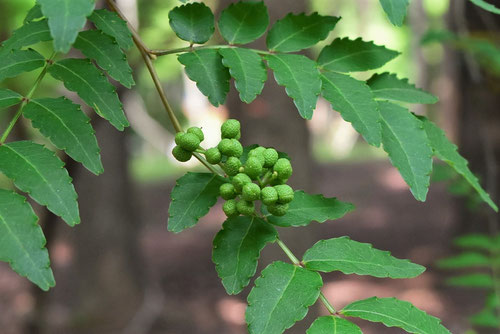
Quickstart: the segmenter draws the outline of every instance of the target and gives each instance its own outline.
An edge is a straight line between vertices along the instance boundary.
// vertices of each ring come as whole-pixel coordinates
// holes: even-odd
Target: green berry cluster
[[[175,140],[177,145],[172,152],[175,158],[180,161],[186,161],[190,159],[193,151],[197,150],[205,155],[206,160],[211,164],[221,166],[227,177],[227,182],[220,187],[220,196],[226,201],[223,206],[223,210],[228,217],[243,215],[250,216],[256,214],[256,201],[260,201],[266,206],[269,213],[276,216],[284,216],[289,208],[289,204],[294,198],[294,190],[286,184],[293,171],[290,161],[285,158],[280,158],[278,152],[273,148],[267,148],[259,146],[249,151],[246,161],[242,164],[243,147],[239,141],[241,134],[240,122],[234,119],[229,119],[221,125],[221,140],[217,146],[203,151],[199,146],[204,137],[200,128],[189,128],[186,133],[177,133]]]

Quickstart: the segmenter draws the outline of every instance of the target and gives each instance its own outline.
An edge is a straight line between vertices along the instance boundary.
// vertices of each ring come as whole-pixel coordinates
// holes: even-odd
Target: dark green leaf
[[[44,20],[33,22],[28,23],[15,30],[10,38],[2,43],[2,47],[0,49],[0,57],[6,55],[12,50],[17,50],[23,47],[28,46],[44,41],[48,41],[52,39],[48,25],[47,21],[45,18]]]
[[[267,8],[263,2],[237,2],[230,5],[222,11],[218,24],[221,34],[226,41],[231,44],[246,44],[255,40],[264,34],[269,24],[269,17]]]
[[[407,12],[407,8],[409,4],[410,0],[379,0],[383,8],[392,24],[398,26],[402,26]]]
[[[376,98],[383,100],[389,100],[419,104],[433,104],[438,102],[438,98],[433,95],[415,87],[415,85],[409,83],[407,79],[398,79],[396,74],[384,73],[382,74],[375,74],[367,82]]]
[[[100,157],[100,152],[95,135],[95,132],[90,123],[90,119],[84,114],[79,105],[74,104],[68,99],[62,97],[55,99],[50,98],[42,99],[33,99],[23,108],[23,115],[32,121],[33,127],[38,128],[43,135],[51,140],[52,143],[59,149],[63,150],[71,157],[82,164],[96,175],[100,174],[104,171]]]
[[[55,78],[63,82],[66,88],[71,91],[75,92],[91,107],[102,117],[108,120],[116,128],[121,131],[129,124],[124,114],[121,103],[119,99],[114,86],[110,84],[102,72],[95,67],[89,59],[75,59],[67,58],[54,63],[49,69],[49,73]]]
[[[178,57],[179,62],[185,66],[186,73],[189,78],[197,83],[197,86],[202,93],[207,96],[212,105],[217,106],[224,104],[229,88],[230,72],[222,63],[222,58],[218,51],[214,49],[204,49],[183,54]]]
[[[500,319],[497,315],[495,309],[485,309],[480,312],[470,317],[469,319],[471,323],[472,324],[477,326],[493,328],[497,329],[500,328]]]
[[[373,322],[379,322],[388,327],[398,327],[403,329],[409,333],[422,334],[433,334],[450,333],[445,327],[441,325],[440,320],[415,307],[411,303],[393,298],[379,298],[373,297],[368,299],[357,301],[346,306],[340,313],[346,316],[356,317]]]
[[[303,13],[297,14],[290,13],[282,19],[277,21],[272,27],[269,32],[266,41],[268,49],[273,51],[284,52],[293,52],[308,48],[314,45],[320,41],[326,39],[330,32],[335,26],[340,19],[339,17],[325,16],[321,16],[315,13],[308,16]]]
[[[38,218],[29,204],[24,197],[10,191],[0,189],[0,233],[1,237],[0,248],[0,261],[8,262],[14,271],[20,275],[27,278],[42,289],[46,291],[55,286],[53,274],[50,268],[50,263],[48,251],[45,247],[46,241],[41,228],[37,223]]]
[[[0,146],[0,171],[13,181],[17,188],[24,192],[28,193],[32,198],[40,204],[45,206],[52,212],[66,221],[68,225],[73,226],[80,223],[77,200],[77,195],[62,161],[51,151],[40,145],[27,141],[7,143]]]
[[[192,43],[202,44],[208,41],[214,32],[215,30],[214,16],[209,7],[202,3],[190,3],[182,6],[175,7],[169,14],[170,25],[179,38]]]
[[[490,275],[481,273],[475,273],[473,274],[468,274],[451,278],[446,280],[447,285],[462,287],[477,288],[493,288],[494,284],[492,277]]]
[[[127,50],[131,48],[134,44],[130,30],[129,30],[126,22],[124,21],[114,12],[109,11],[105,9],[98,9],[100,10],[95,10],[89,18],[89,20],[93,22],[97,28],[115,39],[121,48]]]
[[[292,326],[296,322],[302,320],[306,315],[308,311],[308,307],[314,304],[318,298],[320,289],[323,284],[321,277],[318,273],[286,263],[277,261],[271,264],[263,270],[260,277],[256,280],[255,285],[248,297],[248,307],[246,313],[246,319],[250,334],[280,334]]]
[[[285,216],[279,217],[271,215],[267,216],[269,222],[276,225],[284,227],[296,227],[309,225],[312,221],[316,221],[322,223],[328,220],[333,220],[341,218],[347,213],[355,209],[352,204],[339,201],[335,198],[326,198],[322,195],[312,195],[308,194],[303,191],[296,191],[294,199],[289,205],[289,208]]]
[[[302,55],[288,54],[267,55],[266,57],[269,66],[274,72],[275,79],[278,84],[285,87],[287,95],[291,97],[301,116],[306,119],[311,119],[317,102],[318,96],[321,91],[321,82],[320,73],[315,62]]]
[[[7,107],[15,105],[21,102],[23,98],[23,96],[18,93],[8,89],[0,89],[0,107]]]
[[[369,144],[379,147],[381,142],[381,137],[380,114],[377,103],[374,101],[373,96],[369,88],[363,81],[359,81],[346,75],[332,72],[322,73],[322,94],[324,98],[332,104],[332,108],[340,113],[345,121],[350,122],[355,129],[361,134]]]
[[[208,213],[209,209],[216,203],[219,195],[219,187],[224,183],[224,179],[210,173],[195,173],[189,172],[177,180],[176,185],[172,191],[171,196],[171,203],[169,209],[168,230],[177,233],[196,225],[199,219]]]
[[[485,10],[495,14],[499,14],[500,16],[500,9],[493,5],[483,0],[470,0],[471,2]]]
[[[255,274],[260,253],[267,243],[274,242],[277,237],[277,233],[273,226],[261,219],[256,217],[241,216],[233,218],[229,218],[223,225],[223,229],[216,236],[213,243],[213,261],[216,265],[217,272],[228,294],[237,294],[249,284],[250,280]]]
[[[451,269],[461,268],[478,267],[489,267],[491,264],[491,260],[486,256],[480,253],[472,252],[465,252],[461,254],[453,257],[443,259],[438,262],[438,266],[442,268]]]
[[[267,70],[260,56],[254,51],[248,49],[238,48],[223,48],[218,51],[223,57],[222,63],[223,61],[224,66],[228,67],[231,75],[235,80],[236,89],[240,92],[240,98],[243,102],[248,103],[252,102],[262,91],[264,84],[267,79]]]
[[[6,53],[1,55],[0,60],[0,82],[8,78],[14,77],[22,73],[32,71],[45,65],[45,58],[37,52],[31,49],[27,50],[12,50]]]
[[[324,316],[315,320],[315,321],[307,331],[306,334],[362,334],[361,329],[356,325],[352,323],[345,319],[335,316]]]
[[[29,11],[23,21],[24,24],[44,17],[44,16],[41,10],[41,6],[39,4],[35,4]]]
[[[399,55],[399,53],[381,46],[376,45],[372,42],[365,42],[360,38],[353,40],[346,38],[337,38],[329,45],[323,48],[318,58],[318,64],[325,70],[341,72],[350,72],[365,71],[379,68]]]
[[[368,275],[381,278],[412,278],[418,276],[424,272],[425,268],[420,265],[412,263],[408,260],[402,260],[391,256],[390,252],[374,249],[371,244],[356,242],[347,237],[340,237],[317,242],[313,247],[306,251],[303,260],[305,267],[312,270],[325,272],[340,271],[346,274]]]

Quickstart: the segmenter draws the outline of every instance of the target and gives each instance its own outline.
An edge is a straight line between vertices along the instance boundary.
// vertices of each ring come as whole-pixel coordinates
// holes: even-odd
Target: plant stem
[[[46,62],[44,67],[39,75],[35,81],[32,87],[25,97],[24,97],[22,102],[18,110],[9,124],[7,128],[4,132],[0,139],[0,145],[4,144],[7,138],[13,129],[23,112],[23,108],[29,101],[40,84],[42,80],[46,74],[48,69],[52,62],[55,57],[56,53],[54,52]]]
[[[302,267],[301,263],[300,262],[294,255],[288,247],[279,239],[277,239],[277,243],[294,265]]]
[[[329,312],[330,314],[335,315],[337,313],[335,309],[324,295],[321,291],[320,293],[320,297],[319,297],[322,302]]]
[[[163,56],[178,53],[188,52],[193,51],[205,49],[213,49],[234,48],[238,48],[238,46],[232,45],[201,45],[203,46],[192,47],[192,46],[180,48],[165,50],[150,50],[150,54],[157,56]],[[259,54],[264,55],[269,55],[274,53],[268,51],[256,49],[246,49],[251,50]]]

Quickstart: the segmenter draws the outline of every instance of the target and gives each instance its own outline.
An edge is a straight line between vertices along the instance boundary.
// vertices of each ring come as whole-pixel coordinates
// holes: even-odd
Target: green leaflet
[[[181,232],[186,229],[194,226],[200,218],[207,214],[209,210],[217,201],[219,194],[219,187],[224,183],[224,179],[216,175],[209,173],[195,173],[189,172],[177,180],[176,185],[172,191],[171,196],[171,201],[169,209],[168,230],[177,233]]]
[[[464,177],[471,186],[475,189],[482,199],[496,211],[498,212],[498,206],[493,202],[488,194],[482,188],[477,178],[470,170],[468,166],[468,162],[459,154],[455,145],[447,139],[446,135],[443,130],[442,130],[433,123],[427,119],[422,117],[421,119],[428,138],[435,155],[439,159],[445,162],[453,168],[458,173]]]
[[[352,323],[345,319],[335,316],[325,316],[317,318],[308,330],[307,330],[306,334],[362,334],[361,330],[356,324]]]
[[[232,295],[240,293],[249,283],[251,278],[255,275],[256,270],[260,253],[267,243],[275,242],[277,236],[277,232],[272,225],[257,217],[239,216],[225,220],[222,228],[216,236],[213,243],[213,261],[216,265],[217,272],[228,294]]]
[[[359,81],[346,75],[332,72],[322,73],[322,94],[325,99],[331,103],[333,109],[339,112],[344,120],[351,123],[354,128],[362,135],[368,143],[379,148],[381,141],[380,113],[378,107],[369,88],[363,81]]]
[[[202,44],[208,41],[214,32],[215,30],[214,16],[209,7],[202,3],[189,3],[184,5],[176,7],[170,11],[169,15],[170,25],[178,37],[183,40],[193,43]]]
[[[351,317],[356,317],[373,322],[379,322],[388,327],[398,327],[403,329],[409,333],[422,334],[433,334],[450,333],[445,327],[441,325],[440,320],[415,307],[411,303],[393,298],[379,298],[373,297],[368,299],[357,301],[350,304],[340,311],[340,314]]]
[[[197,83],[197,86],[202,93],[207,96],[212,105],[217,106],[224,104],[229,88],[230,72],[222,63],[222,58],[218,51],[214,49],[204,49],[183,54],[178,57],[179,62],[185,66],[186,73],[189,78]]]
[[[402,26],[406,16],[407,8],[409,4],[410,0],[379,0],[383,8],[392,24],[398,26]]]
[[[420,265],[412,263],[408,260],[401,260],[390,255],[391,252],[374,249],[371,244],[357,242],[352,240],[348,236],[318,241],[313,247],[307,250],[303,258],[303,262],[306,268],[312,270],[325,272],[340,271],[346,274],[368,275],[381,278],[410,278],[417,277],[425,271],[424,267]]]
[[[76,38],[78,33],[84,26],[86,22],[86,17],[90,15],[94,9],[95,5],[95,0],[38,0],[38,2],[41,6],[42,13],[48,18],[48,22],[52,36],[54,40],[54,47],[55,51],[66,53],[68,52]]]
[[[446,280],[446,283],[451,286],[463,287],[474,288],[485,288],[492,289],[494,286],[494,282],[491,276],[487,274],[477,273],[472,274],[468,274],[460,276],[450,278]]]
[[[95,10],[89,18],[89,20],[93,22],[97,28],[115,39],[120,47],[125,50],[130,49],[133,45],[133,41],[131,33],[127,26],[127,23],[124,21],[114,12],[109,11],[105,9],[98,9],[100,10]]]
[[[247,44],[261,37],[265,32],[269,24],[269,16],[267,8],[262,0],[261,2],[237,2],[230,5],[222,11],[218,24],[219,29],[221,34],[226,41],[231,44]]]
[[[498,329],[500,326],[500,318],[497,316],[496,311],[494,308],[487,308],[476,314],[475,314],[469,318],[471,324],[478,326],[484,327],[488,327]]]
[[[452,269],[464,268],[475,267],[488,267],[492,264],[490,258],[480,253],[474,252],[465,252],[456,256],[443,259],[438,261],[437,265],[441,268]]]
[[[438,102],[438,98],[431,94],[415,87],[415,85],[409,83],[407,79],[398,79],[396,74],[385,73],[375,74],[369,79],[367,83],[370,87],[375,97],[382,100],[389,100],[419,104],[433,104]]]
[[[495,246],[494,240],[490,236],[481,234],[469,234],[458,237],[454,240],[454,244],[459,247],[464,248],[472,248],[488,250],[493,249]]]
[[[129,65],[126,57],[115,40],[115,39],[99,30],[87,30],[79,33],[75,43],[74,47],[82,51],[85,56],[96,61],[99,66],[107,72],[108,72],[110,76],[121,83],[124,87],[131,88],[135,83],[132,74],[132,70]]]
[[[290,13],[282,19],[277,21],[272,27],[268,33],[266,41],[268,49],[272,51],[283,52],[293,52],[308,48],[314,45],[320,41],[326,39],[331,30],[333,30],[340,18],[329,16],[321,16],[315,13],[308,16],[303,13],[299,14]]]
[[[0,107],[7,107],[15,105],[21,102],[23,97],[23,96],[18,93],[8,89],[0,89]]]
[[[296,227],[309,225],[312,221],[316,221],[322,223],[328,220],[332,220],[341,218],[347,213],[355,209],[352,204],[339,201],[335,198],[326,198],[322,195],[312,195],[308,194],[303,191],[296,191],[294,200],[289,205],[289,209],[286,215],[280,217],[269,215],[267,217],[268,221],[273,224],[284,227]]]
[[[6,53],[1,55],[0,60],[0,82],[8,78],[14,77],[22,73],[32,71],[45,65],[45,58],[34,50],[30,49],[28,50],[12,50]]]
[[[493,5],[483,0],[470,0],[471,2],[485,10],[495,14],[499,14],[500,16],[500,9]]]
[[[43,17],[43,14],[41,10],[41,6],[39,4],[35,4],[29,11],[23,21],[24,25],[25,24],[32,21],[36,20]]]
[[[12,50],[17,50],[23,47],[28,46],[44,41],[48,41],[52,39],[48,25],[47,20],[45,19],[40,21],[32,22],[27,23],[15,30],[10,38],[2,43],[2,47],[0,49],[0,58],[7,54]]]
[[[36,202],[47,207],[50,211],[59,216],[71,226],[80,223],[76,193],[64,164],[54,153],[43,146],[29,141],[20,141],[18,142],[7,143],[0,146],[0,171],[13,181],[17,188],[24,192],[28,193]]]
[[[223,48],[218,51],[223,57],[222,61],[224,66],[228,67],[231,75],[235,80],[235,87],[240,93],[240,99],[246,103],[251,103],[262,91],[264,84],[267,79],[267,70],[260,56],[254,50],[239,48]]]
[[[41,228],[37,223],[38,218],[25,198],[11,191],[0,189],[0,261],[8,262],[14,271],[20,275],[27,278],[45,291],[55,286],[53,274],[50,268],[50,263],[48,251],[45,247],[46,241]]]
[[[248,297],[248,307],[246,313],[246,319],[250,334],[280,334],[292,326],[296,322],[302,320],[306,315],[308,311],[308,307],[314,304],[318,298],[320,289],[323,284],[321,277],[318,273],[283,262],[278,261],[271,264],[262,271],[261,275],[255,282],[255,286],[250,293]]]
[[[420,201],[425,201],[430,181],[430,176],[432,168],[432,151],[428,143],[427,135],[422,127],[422,123],[412,114],[411,115],[406,108],[387,102],[379,102],[379,107],[381,115],[382,135],[382,142],[385,150],[388,154],[392,164],[398,169],[403,178],[409,186],[415,198]]]
[[[278,84],[285,87],[287,95],[291,97],[301,116],[305,119],[312,119],[314,108],[315,110],[318,97],[321,91],[321,82],[320,73],[315,62],[302,55],[288,54],[278,54],[274,55],[267,55],[266,58],[269,66],[274,72],[275,79]]]
[[[95,112],[108,121],[116,128],[121,131],[129,124],[124,114],[121,103],[116,92],[115,87],[108,82],[106,78],[92,63],[89,59],[76,59],[68,58],[59,61],[50,66],[48,72],[56,79],[62,81],[67,89],[77,93],[83,101],[95,110]]]
[[[80,162],[88,169],[97,175],[104,172],[100,157],[100,152],[95,135],[95,132],[90,123],[90,119],[84,114],[78,105],[63,97],[55,99],[51,98],[41,99],[33,99],[23,108],[23,115],[32,121],[32,125],[39,130],[46,137],[59,149],[63,150],[76,161]]]
[[[325,70],[341,72],[350,72],[365,71],[379,68],[399,55],[399,52],[387,49],[383,46],[376,45],[372,42],[365,42],[360,38],[353,40],[346,38],[337,38],[329,45],[324,47],[317,60],[319,65]]]

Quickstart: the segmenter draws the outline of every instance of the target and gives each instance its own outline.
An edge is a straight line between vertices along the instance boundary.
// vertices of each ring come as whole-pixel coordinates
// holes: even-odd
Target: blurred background
[[[211,258],[211,242],[225,218],[219,204],[194,228],[175,235],[166,231],[170,192],[176,179],[188,170],[202,170],[196,160],[180,165],[169,155],[173,144],[172,128],[138,53],[134,49],[129,56],[138,85],[132,90],[118,89],[132,127],[121,134],[99,118],[92,119],[102,151],[105,173],[97,177],[68,159],[67,166],[79,195],[82,225],[71,229],[57,218],[36,206],[46,236],[57,284],[50,292],[44,293],[16,274],[4,263],[0,263],[0,334],[36,333],[211,334],[247,333],[244,323],[245,300],[250,287],[239,296],[227,296],[216,274]],[[477,328],[473,332],[467,317],[480,311],[487,293],[480,289],[460,289],[446,285],[444,280],[454,273],[436,267],[436,260],[457,253],[452,241],[456,236],[472,232],[495,234],[500,217],[479,202],[468,187],[442,166],[437,166],[427,203],[417,202],[383,151],[367,145],[349,125],[321,99],[311,122],[300,118],[292,102],[270,76],[262,95],[248,106],[240,102],[233,86],[226,105],[214,109],[184,74],[174,55],[158,58],[156,65],[169,99],[185,126],[201,126],[206,133],[206,148],[216,143],[220,135],[219,126],[228,116],[242,121],[243,143],[270,146],[289,153],[294,165],[293,187],[354,203],[357,210],[340,220],[280,231],[283,239],[298,256],[318,240],[345,235],[426,266],[427,272],[413,280],[387,280],[336,274],[325,275],[324,292],[337,309],[360,298],[397,296],[442,319],[452,333],[498,333],[498,329]],[[343,17],[328,39],[309,52],[312,57],[336,37],[362,38],[401,52],[401,56],[378,71],[394,72],[438,96],[441,101],[435,105],[413,107],[414,113],[427,115],[440,124],[470,162],[472,168],[497,203],[500,186],[500,16],[491,14],[464,0],[413,0],[404,27],[392,27],[376,0],[266,0],[273,22],[289,12],[316,12]],[[151,48],[164,49],[187,46],[169,28],[168,11],[180,3],[175,0],[119,0],[118,4]],[[34,0],[1,0],[0,5],[0,40],[5,40],[20,24]],[[49,145],[25,120],[15,128],[12,139],[30,138]],[[304,333],[316,315],[327,312],[320,304],[315,304],[307,317],[285,333]],[[286,260],[277,245],[270,245],[263,252],[258,271],[274,260]],[[30,73],[2,84],[23,93],[37,73]],[[52,96],[67,94],[55,80],[47,79],[37,94]],[[364,322],[360,324],[365,333],[403,333],[397,330]],[[217,14],[233,0],[205,0]],[[0,112],[0,128],[4,128],[15,110]],[[36,48],[46,55],[50,52],[48,44]],[[10,187],[9,181],[0,175],[0,185]],[[253,47],[264,48],[264,41],[260,38]],[[367,79],[373,73],[364,73],[360,78]],[[222,39],[215,35],[213,43]]]

